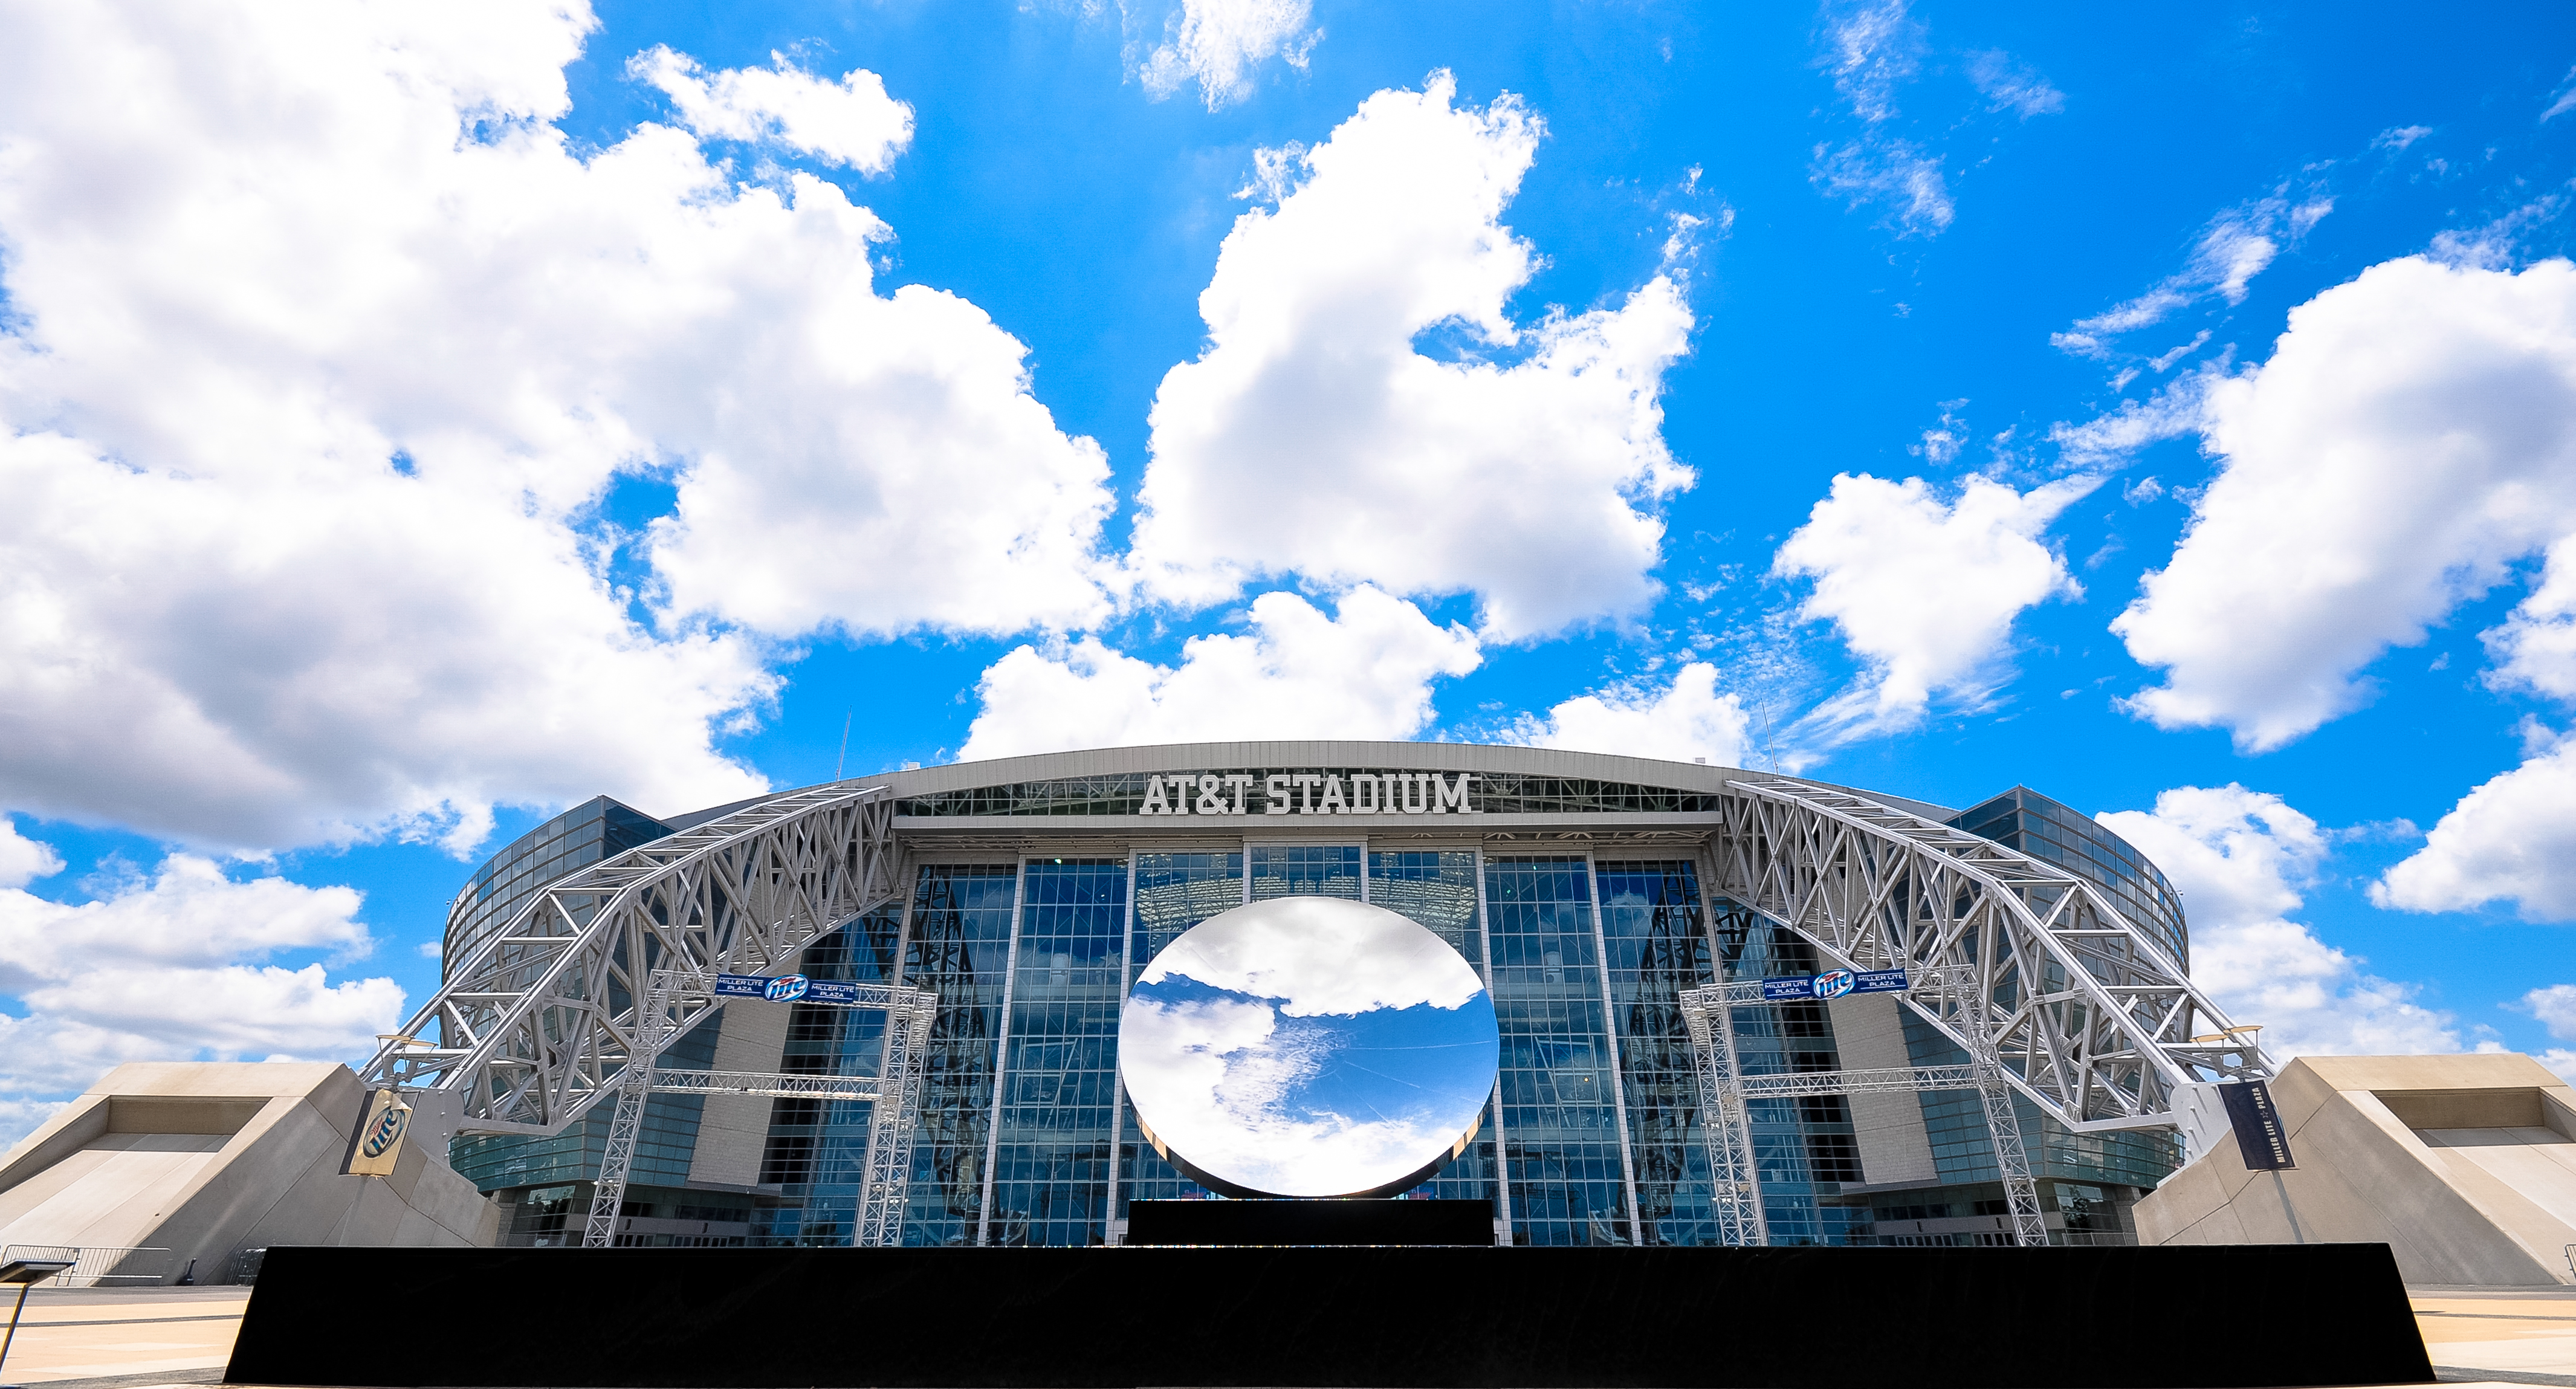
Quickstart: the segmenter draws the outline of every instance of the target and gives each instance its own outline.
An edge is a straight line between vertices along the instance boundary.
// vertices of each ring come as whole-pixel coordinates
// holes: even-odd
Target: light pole
[[[24,1258],[0,1264],[0,1286],[14,1284],[18,1286],[18,1293],[5,1336],[0,1336],[0,1365],[4,1365],[28,1293],[35,1283],[69,1269],[75,1261],[62,1259]],[[12,1386],[0,1385],[0,1389],[16,1389]]]

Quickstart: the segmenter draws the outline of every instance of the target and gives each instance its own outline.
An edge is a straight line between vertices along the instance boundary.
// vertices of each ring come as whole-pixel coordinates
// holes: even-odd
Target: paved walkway
[[[0,1383],[60,1385],[64,1389],[116,1389],[123,1385],[214,1382],[228,1360],[252,1289],[245,1287],[65,1289],[39,1287],[29,1294],[15,1340],[0,1368]],[[0,1326],[14,1297],[14,1288],[0,1302]]]
[[[2409,1291],[2437,1376],[2444,1381],[2576,1386],[2576,1289],[2418,1289]]]

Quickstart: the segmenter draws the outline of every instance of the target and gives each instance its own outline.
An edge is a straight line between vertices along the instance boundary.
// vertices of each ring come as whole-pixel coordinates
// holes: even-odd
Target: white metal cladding
[[[1987,839],[1838,790],[1783,779],[1752,778],[1732,783],[1721,804],[1725,823],[1714,844],[1719,880],[1710,887],[1795,928],[1835,964],[1861,970],[1908,969],[1912,979],[1903,999],[1974,1058],[1991,1052],[2009,1082],[2060,1124],[2081,1132],[2173,1126],[2179,1119],[2185,1085],[2216,1079],[2270,1075],[2268,1063],[2144,928],[2125,919],[2102,890],[2082,877]]]
[[[671,990],[662,1017],[646,1019],[647,980],[657,969],[708,980],[718,972],[759,974],[776,970],[826,931],[899,895],[889,791],[836,785],[780,796],[607,859],[548,884],[501,930],[450,971],[443,986],[375,1055],[360,1074],[367,1084],[456,1096],[455,1126],[465,1131],[555,1133],[611,1093],[630,1064],[649,1064],[721,1003],[702,990]]]

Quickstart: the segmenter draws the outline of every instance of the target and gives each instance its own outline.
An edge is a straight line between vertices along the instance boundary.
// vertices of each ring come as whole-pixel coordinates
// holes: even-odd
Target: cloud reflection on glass
[[[1497,1074],[1498,1034],[1493,1003],[1475,971],[1440,937],[1392,911],[1344,899],[1290,896],[1251,904],[1216,915],[1184,933],[1146,965],[1123,1008],[1119,1042],[1120,1068],[1138,1116],[1156,1147],[1192,1178],[1229,1195],[1291,1197],[1384,1196],[1419,1183],[1460,1151],[1476,1129]]]

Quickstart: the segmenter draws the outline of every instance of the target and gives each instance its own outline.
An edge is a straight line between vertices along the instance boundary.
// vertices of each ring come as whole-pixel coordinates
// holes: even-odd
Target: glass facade
[[[450,1166],[484,1191],[596,1181],[606,1149],[613,1108],[605,1102],[562,1131],[548,1136],[509,1134],[461,1135],[450,1143]],[[645,1104],[630,1181],[679,1186],[687,1181],[706,1100],[697,1095],[654,1095]],[[665,1051],[661,1065],[674,1069],[710,1069],[723,1018],[720,1013],[708,1018]]]
[[[783,1203],[755,1211],[751,1233],[767,1244],[845,1246],[857,1227],[867,1140],[875,1106],[869,1102],[780,1098],[773,1101],[757,1181],[776,1189]],[[778,1071],[790,1074],[873,1076],[881,1070],[886,1015],[880,1011],[792,1004]],[[808,946],[798,968],[813,980],[891,981],[899,947],[901,911],[882,909]]]
[[[1290,846],[1255,846],[1249,851],[1251,900],[1263,900],[1286,896],[1321,896],[1356,900],[1364,896],[1361,883],[1363,849],[1357,845],[1298,845]]]
[[[1119,990],[1120,1001],[1144,965],[1190,926],[1247,901],[1244,852],[1141,852],[1135,855],[1134,924]],[[1117,1188],[1113,1196],[1116,1218],[1124,1220],[1128,1201],[1140,1199],[1200,1199],[1210,1194],[1167,1162],[1143,1136],[1132,1107],[1121,1094],[1116,1133]]]
[[[1484,864],[1491,977],[1501,1042],[1499,1087],[1513,1238],[1515,1244],[1568,1245],[1627,1243],[1633,1236],[1633,1223],[1605,980],[1587,861],[1576,857],[1489,857]]]
[[[1696,842],[1656,840],[1656,826],[1537,843],[1509,840],[1500,824],[1441,823],[1434,847],[1409,847],[1394,826],[1332,842],[1322,824],[1281,817],[1170,849],[1110,840],[1080,826],[1082,856],[1030,853],[1031,837],[982,859],[963,845],[918,868],[905,896],[809,946],[798,967],[812,979],[909,982],[937,993],[902,1229],[908,1245],[1091,1245],[1119,1240],[1131,1201],[1212,1196],[1156,1153],[1119,1088],[1116,1047],[1120,1008],[1141,969],[1188,927],[1245,902],[1293,895],[1365,899],[1438,934],[1487,980],[1501,1033],[1500,1076],[1485,1121],[1464,1153],[1407,1196],[1491,1202],[1501,1237],[1516,1245],[1707,1244],[1717,1238],[1693,1055],[1678,996],[1703,984],[1813,973],[1819,962],[1803,937],[1703,883]],[[657,1095],[648,1106],[626,1214],[658,1222],[653,1239],[837,1246],[857,1228],[871,1104],[778,1098],[733,1127],[743,1171],[723,1190],[691,1181],[705,1098]],[[1937,1178],[1915,1190],[1871,1186],[1847,1101],[1835,1096],[1755,1100],[1748,1110],[1766,1217],[1776,1244],[1983,1240],[1942,1225],[1990,1221],[2001,1192],[1990,1139],[1974,1092],[1932,1092],[1918,1098]],[[1950,822],[2088,876],[2184,952],[2181,909],[2164,877],[2115,834],[2019,787]],[[473,876],[449,921],[451,962],[549,881],[671,830],[603,797],[523,835]],[[507,1191],[515,1242],[560,1242],[586,1210],[610,1120],[604,1108],[554,1138],[478,1137],[454,1145],[454,1165],[486,1190]],[[2124,1193],[2156,1185],[2179,1158],[2161,1134],[2073,1135],[2023,1103],[2019,1114],[2046,1200],[2068,1232],[2113,1237]],[[1715,796],[1604,780],[1475,773],[1474,806],[1493,816],[1716,811]],[[903,816],[1088,816],[1136,814],[1147,773],[1017,783],[902,799]],[[1742,1068],[1752,1074],[1840,1069],[1831,1011],[1820,1003],[1740,1005],[1731,1014]],[[883,1064],[884,1014],[798,1003],[786,1012],[778,1071],[871,1076]],[[1901,1009],[1907,1055],[1918,1066],[1965,1060],[1939,1031]],[[680,1041],[662,1064],[708,1068],[723,1038],[721,1013]]]
[[[1689,861],[1601,863],[1595,867],[1612,1011],[1620,1042],[1620,1065],[1636,1194],[1636,1237],[1643,1243],[1691,1245],[1716,1241],[1709,1200],[1710,1168],[1699,1116],[1699,1099],[1693,1053],[1679,1004],[1680,991],[1716,981],[1713,956],[1695,870]]]
[[[2017,787],[1949,819],[1950,824],[2080,875],[2106,891],[2126,916],[2154,931],[2177,963],[2188,969],[2188,939],[2180,896],[2150,860],[2099,822],[2025,787]]]
[[[920,870],[905,945],[903,980],[934,991],[940,1000],[927,1047],[921,1127],[916,1134],[905,1224],[907,1244],[970,1245],[981,1236],[985,1188],[1017,884],[1015,865],[927,865]]]
[[[1747,1118],[1766,1222],[1776,1245],[1852,1243],[1868,1215],[1824,1204],[1817,1199],[1864,1179],[1847,1102],[1840,1096],[1756,1099],[1747,1103]],[[1840,1070],[1828,1009],[1821,1002],[1742,1005],[1731,1010],[1740,1070],[1747,1075]],[[1741,903],[1720,896],[1711,905],[1713,943],[1726,981],[1813,974],[1817,963],[1812,947],[1800,936]]]
[[[1080,1245],[1104,1243],[1118,1103],[1115,1056],[1126,934],[1128,865],[1124,860],[1051,859],[1030,861],[1022,870],[1020,933],[1015,949],[1005,1067],[985,1243],[1014,1245]]]
[[[470,877],[451,908],[442,944],[442,959],[460,963],[493,932],[501,928],[539,889],[571,872],[673,833],[670,827],[604,795],[576,806],[531,830],[498,852]]]

